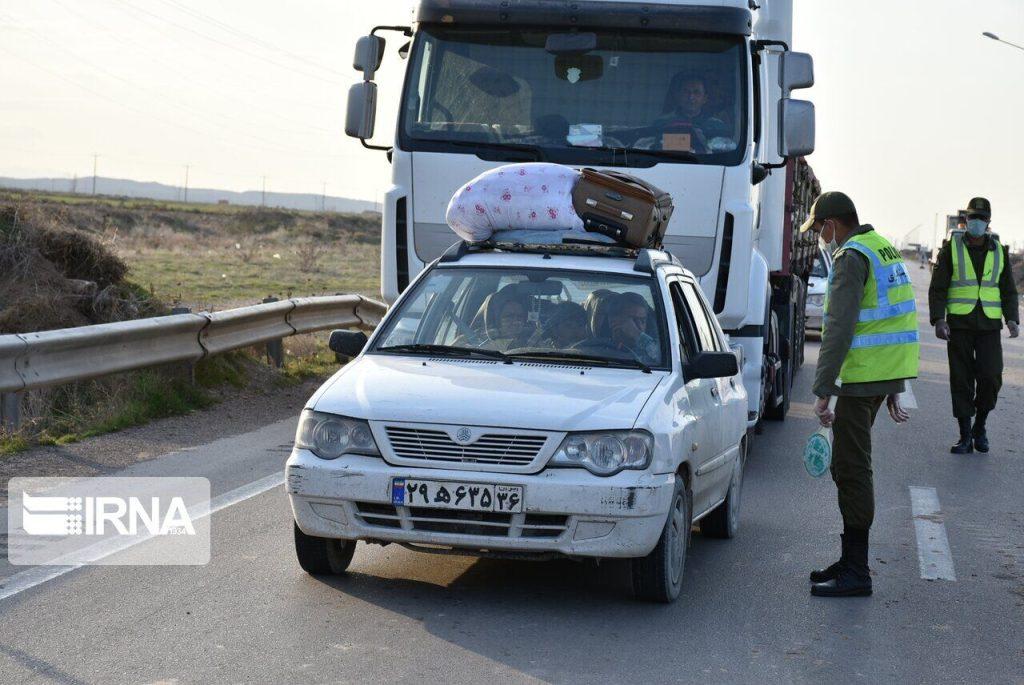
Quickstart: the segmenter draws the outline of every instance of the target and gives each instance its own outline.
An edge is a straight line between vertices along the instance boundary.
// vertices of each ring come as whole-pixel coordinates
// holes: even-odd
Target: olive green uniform
[[[950,327],[950,334],[947,346],[953,414],[957,419],[987,414],[995,407],[1002,380],[1003,365],[1000,332],[1003,326],[1002,321],[985,315],[979,302],[970,313],[962,315],[947,314],[947,299],[953,273],[952,246],[948,240],[938,253],[929,290],[930,321],[933,326],[939,321],[945,319]],[[1013,278],[1008,249],[1004,246],[1004,266],[998,282],[1003,320],[1019,322],[1018,294]],[[991,248],[991,237],[987,234],[980,245],[973,245],[965,238],[964,245],[978,278],[982,277],[986,255]]]
[[[887,395],[905,391],[905,382],[901,380],[842,384],[838,389],[835,384],[852,344],[867,280],[872,275],[868,259],[860,252],[847,249],[835,259],[829,288],[829,303],[824,315],[824,330],[813,389],[817,397],[838,396],[835,412],[831,474],[837,486],[840,511],[846,528],[866,530],[872,525],[874,513],[873,479],[871,459],[871,429],[879,408]],[[875,230],[871,225],[862,225],[850,235],[859,235]]]

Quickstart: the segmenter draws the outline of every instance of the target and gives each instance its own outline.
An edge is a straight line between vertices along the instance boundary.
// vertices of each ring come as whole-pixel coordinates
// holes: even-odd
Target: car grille
[[[398,458],[455,463],[473,463],[485,465],[527,466],[534,460],[546,443],[547,437],[543,435],[531,435],[492,433],[481,435],[473,444],[463,445],[456,443],[445,431],[401,426],[387,426],[385,430],[393,452]]]
[[[519,514],[461,511],[422,507],[396,507],[390,504],[363,502],[356,502],[357,515],[364,524],[381,528],[404,529],[403,522],[412,530],[454,534],[517,538],[557,538],[566,530],[569,516],[550,514]]]

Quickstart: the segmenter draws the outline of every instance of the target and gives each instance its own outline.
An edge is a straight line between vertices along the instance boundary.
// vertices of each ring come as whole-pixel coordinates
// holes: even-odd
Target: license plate
[[[406,478],[394,478],[391,485],[392,504],[396,506],[407,506],[428,507],[469,511],[488,511],[506,513],[521,513],[523,505],[523,487],[506,485],[425,480]]]

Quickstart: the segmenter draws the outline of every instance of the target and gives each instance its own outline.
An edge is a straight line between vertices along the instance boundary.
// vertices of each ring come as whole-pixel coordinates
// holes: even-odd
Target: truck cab
[[[802,340],[803,293],[809,268],[790,268],[799,251],[789,250],[792,216],[798,212],[792,187],[794,159],[813,150],[814,114],[811,103],[790,98],[790,92],[814,82],[809,56],[789,51],[792,0],[765,0],[756,11],[747,0],[662,1],[582,0],[570,3],[539,0],[421,0],[409,27],[379,27],[357,45],[355,65],[364,78],[350,89],[346,133],[388,153],[394,172],[383,205],[381,280],[384,299],[392,303],[420,271],[455,242],[444,220],[446,205],[457,187],[485,170],[510,162],[543,161],[628,171],[671,193],[677,207],[663,245],[682,262],[703,289],[721,326],[744,351],[744,380],[748,393],[748,426],[784,401]],[[385,35],[399,33],[399,56],[407,61],[396,130],[383,146],[374,135],[377,85],[374,78],[386,51]]]
[[[357,540],[400,544],[418,550],[542,558],[560,556],[632,559],[636,594],[641,598],[671,602],[679,593],[692,524],[699,522],[706,535],[729,538],[736,535],[746,446],[746,395],[739,372],[741,351],[730,347],[692,273],[665,251],[575,245],[458,245],[429,265],[399,298],[369,340],[361,333],[335,332],[331,347],[356,358],[326,382],[307,403],[286,468],[299,563],[311,573],[341,573],[348,566]]]

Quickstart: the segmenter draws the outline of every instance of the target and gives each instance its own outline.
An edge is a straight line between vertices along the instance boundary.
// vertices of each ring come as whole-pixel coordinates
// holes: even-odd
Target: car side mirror
[[[687,380],[708,378],[731,377],[740,372],[737,358],[734,352],[718,352],[704,351],[696,355],[685,367],[685,376]]]
[[[815,110],[812,102],[787,98],[782,98],[779,103],[779,126],[779,144],[778,155],[783,158],[791,158],[805,156],[811,154],[815,148]]]
[[[349,91],[347,105],[345,128],[346,135],[364,140],[372,138],[374,133],[376,108],[377,85],[371,81],[364,81],[352,85]]]
[[[808,53],[792,52],[785,52],[780,56],[779,84],[784,97],[789,97],[792,90],[812,87],[814,83],[813,58]]]
[[[368,340],[367,335],[361,331],[335,330],[331,332],[329,340],[329,349],[337,354],[351,358],[359,355],[365,346]]]

